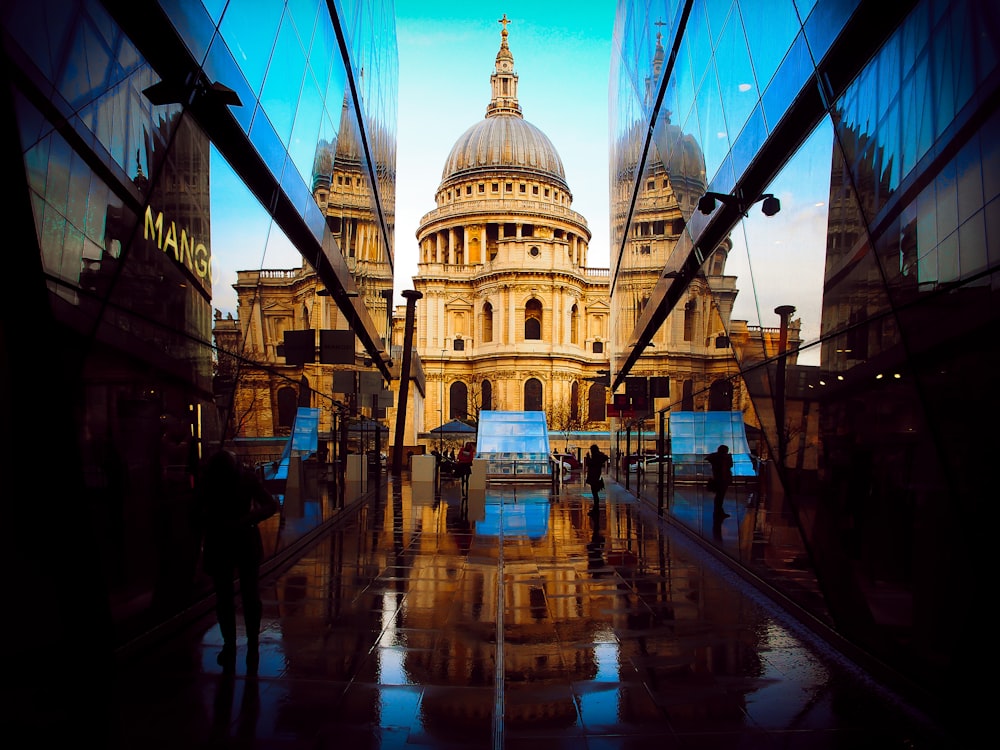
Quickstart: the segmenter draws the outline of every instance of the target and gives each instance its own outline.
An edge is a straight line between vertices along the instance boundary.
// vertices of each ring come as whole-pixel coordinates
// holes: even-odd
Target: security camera
[[[781,208],[780,204],[780,200],[773,196],[773,194],[767,194],[763,196],[763,201],[761,210],[764,215],[769,217],[773,216],[779,212]]]
[[[715,198],[710,194],[704,194],[699,200],[698,205],[698,209],[702,214],[709,215],[715,210],[716,204]]]

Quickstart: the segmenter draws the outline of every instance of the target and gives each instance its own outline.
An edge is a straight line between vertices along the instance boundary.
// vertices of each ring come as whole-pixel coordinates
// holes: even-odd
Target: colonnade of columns
[[[460,226],[454,226],[430,233],[421,240],[421,260],[425,263],[443,263],[447,265],[457,265],[460,253],[464,258],[464,264],[476,264],[485,262],[488,244],[488,222]],[[569,233],[567,238],[571,263],[578,266],[584,263],[583,250],[587,245],[582,237],[575,233]],[[515,222],[515,234],[508,238],[504,233],[505,222],[496,222],[498,240],[513,239],[517,241],[525,239],[522,234],[524,222]],[[474,244],[473,239],[478,239],[479,257],[472,257],[471,250]]]

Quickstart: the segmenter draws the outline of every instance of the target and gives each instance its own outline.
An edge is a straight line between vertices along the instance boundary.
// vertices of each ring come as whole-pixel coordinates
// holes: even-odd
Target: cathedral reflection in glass
[[[997,286],[1000,257],[1000,119],[996,107],[1000,69],[1000,12],[995,4],[965,0],[899,3],[747,0],[734,2],[640,3],[621,0],[612,73],[612,296],[617,334],[612,360],[612,385],[620,385],[655,331],[682,341],[688,316],[718,315],[720,353],[735,363],[726,384],[714,372],[673,373],[670,399],[656,403],[659,411],[738,409],[759,432],[760,486],[740,534],[784,534],[791,540],[787,560],[756,559],[749,543],[741,561],[797,598],[791,567],[814,569],[824,596],[812,612],[856,647],[926,688],[948,684],[978,657],[964,629],[977,615],[976,573],[985,566],[979,523],[996,491],[990,472],[999,407],[987,384],[1000,363],[994,330],[1000,314]],[[682,230],[655,271],[648,273],[631,240],[647,226],[658,232]],[[645,195],[656,189],[665,214],[682,218],[659,229],[645,214]],[[708,285],[716,299],[710,312],[687,303],[694,290]]]
[[[210,590],[199,564],[200,533],[191,492],[201,460],[257,420],[261,434],[285,438],[270,448],[278,457],[300,406],[317,408],[324,437],[336,416],[331,384],[299,369],[289,377],[291,355],[270,343],[290,332],[307,335],[310,353],[319,349],[315,329],[347,333],[350,364],[372,361],[379,385],[391,377],[384,353],[388,313],[385,291],[392,289],[397,63],[394,8],[391,0],[350,3],[171,2],[147,3],[89,0],[12,0],[1,8],[6,136],[12,286],[32,290],[17,313],[3,318],[4,349],[19,354],[0,367],[5,382],[22,381],[26,390],[5,389],[4,424],[19,426],[16,443],[3,452],[12,464],[3,506],[15,528],[25,503],[38,497],[38,476],[17,468],[30,451],[56,456],[38,512],[62,557],[52,565],[64,575],[86,561],[96,568],[79,581],[85,610],[73,613],[116,646],[172,618]],[[336,498],[318,497],[264,533],[268,557],[287,550],[335,510]],[[258,299],[242,307],[234,286],[264,285],[290,267],[312,277],[282,304],[263,311]],[[10,554],[21,562],[37,558],[32,533]],[[248,383],[264,384],[242,403],[233,394]],[[31,363],[31,381],[17,371]]]

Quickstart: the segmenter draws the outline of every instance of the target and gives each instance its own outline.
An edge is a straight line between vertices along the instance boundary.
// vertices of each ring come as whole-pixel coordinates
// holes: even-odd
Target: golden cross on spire
[[[497,20],[499,24],[500,22],[503,26],[502,35],[505,36],[508,34],[506,26],[512,22],[507,18],[505,12],[502,18]]]
[[[654,24],[658,27],[662,27],[667,24],[661,20],[657,20]],[[657,38],[658,42],[662,37],[662,34],[660,28],[658,28],[657,33]]]

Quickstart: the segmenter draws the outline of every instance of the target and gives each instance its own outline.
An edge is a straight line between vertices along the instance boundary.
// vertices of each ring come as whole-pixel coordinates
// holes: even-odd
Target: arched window
[[[570,412],[571,418],[575,420],[580,415],[580,404],[579,400],[580,396],[579,391],[579,382],[573,382],[571,386],[570,405]]]
[[[493,411],[492,396],[492,386],[491,382],[487,380],[483,380],[481,384],[481,404],[480,409],[483,411]]]
[[[575,304],[571,307],[570,318],[570,344],[578,344],[579,335],[578,331],[579,327],[579,307]]]
[[[298,401],[298,397],[294,388],[290,386],[283,386],[277,390],[277,431],[281,434],[289,434],[294,422],[297,410]]]
[[[536,299],[531,299],[526,303],[525,307],[524,340],[540,340],[542,327],[542,307],[541,302]]]
[[[311,395],[312,393],[308,378],[303,375],[300,379],[300,385],[298,399],[298,407],[311,407]]]
[[[450,386],[449,393],[450,406],[449,419],[466,419],[468,416],[468,389],[465,383],[457,381]]]
[[[691,380],[684,380],[682,387],[682,392],[681,407],[683,411],[694,411],[693,392],[693,385]]]
[[[491,303],[487,302],[483,305],[482,320],[482,341],[485,343],[489,343],[493,341],[493,309]]]
[[[588,421],[593,422],[602,422],[607,418],[606,405],[606,390],[605,386],[595,383],[590,388],[588,394]]]
[[[536,378],[531,378],[524,384],[524,411],[539,411],[543,410],[543,394],[541,381]]]
[[[717,380],[710,386],[709,405],[709,411],[732,411],[733,387],[731,381],[727,380]]]
[[[683,334],[684,341],[692,341],[694,336],[695,312],[696,305],[694,300],[688,300],[684,307]]]

